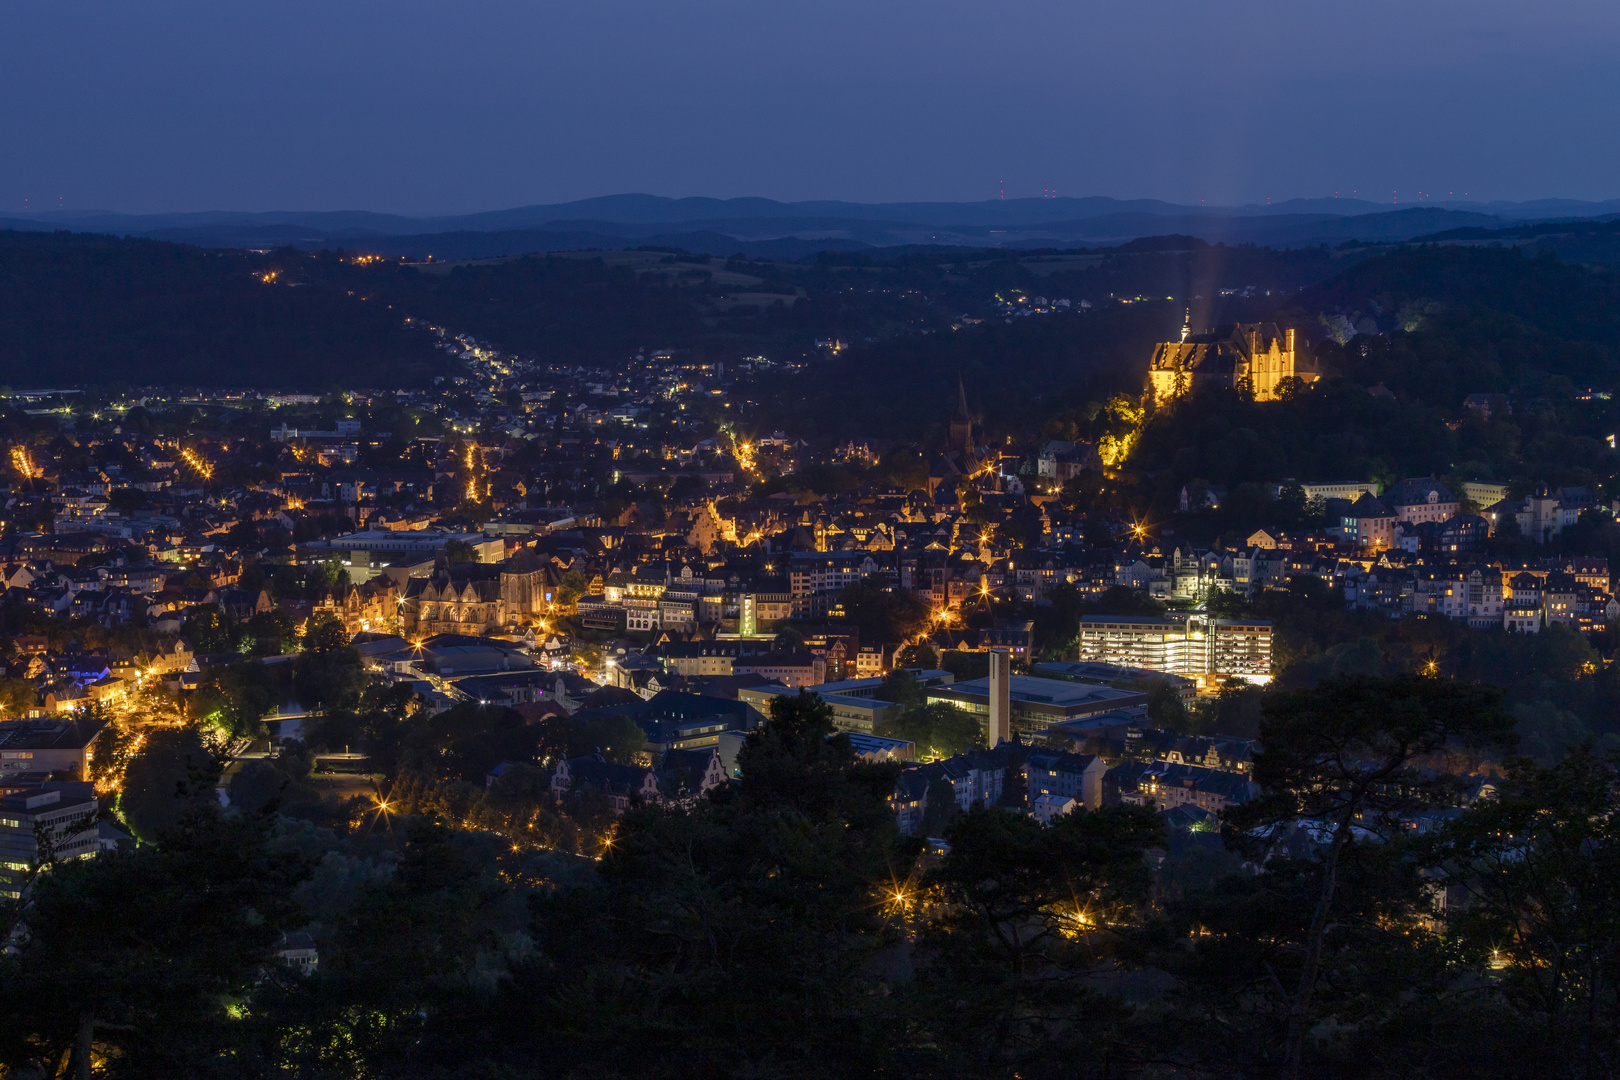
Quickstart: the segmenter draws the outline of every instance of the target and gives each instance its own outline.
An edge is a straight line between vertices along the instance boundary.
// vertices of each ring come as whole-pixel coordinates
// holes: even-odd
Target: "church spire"
[[[1190,305],[1186,310],[1184,318],[1184,324],[1181,333],[1181,342],[1185,343],[1190,335]]]
[[[969,452],[972,448],[972,418],[968,408],[963,381],[959,371],[958,378],[958,402],[957,411],[950,423],[950,446],[953,451]]]

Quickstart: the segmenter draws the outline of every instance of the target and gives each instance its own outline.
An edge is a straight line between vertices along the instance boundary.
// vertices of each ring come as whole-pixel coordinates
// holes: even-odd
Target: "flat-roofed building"
[[[1463,495],[1480,508],[1490,507],[1509,498],[1509,488],[1508,484],[1477,481],[1468,481],[1460,485]]]
[[[505,557],[504,539],[487,537],[481,532],[458,533],[440,530],[401,530],[371,529],[340,536],[301,543],[296,548],[297,561],[302,565],[339,560],[343,562],[351,583],[362,584],[394,564],[431,565],[434,559],[443,554],[451,541],[458,541],[469,546],[479,562],[496,563]]]
[[[1220,677],[1237,677],[1252,681],[1270,681],[1273,624],[1262,620],[1210,620],[1208,640],[1208,674]]]
[[[17,900],[37,863],[48,857],[60,861],[94,856],[102,849],[97,821],[98,807],[93,785],[86,782],[45,782],[19,787],[5,786],[6,794],[0,796],[0,899]],[[49,851],[41,851],[41,839],[47,843]]]
[[[1272,625],[1269,621],[1211,619],[1201,615],[1175,615],[1159,617],[1097,615],[1081,617],[1079,661],[1122,665],[1194,678],[1203,686],[1234,676],[1254,682],[1269,682],[1271,673]]]
[[[880,737],[864,733],[854,732],[846,732],[857,755],[869,762],[896,761],[904,761],[908,762],[916,760],[916,744],[911,741]]]
[[[1179,675],[1150,669],[1103,662],[1048,661],[1031,665],[1031,673],[1036,676],[1097,685],[1109,685],[1124,689],[1146,689],[1141,684],[1161,680],[1175,691],[1182,702],[1191,703],[1196,696],[1197,684],[1195,680]]]
[[[1376,497],[1379,492],[1379,485],[1375,482],[1364,482],[1343,481],[1339,482],[1304,482],[1299,485],[1308,500],[1344,499],[1353,502],[1364,494]]]
[[[777,679],[790,686],[799,687],[815,686],[825,681],[826,659],[804,650],[791,651],[783,650],[749,655],[737,658],[732,665],[732,672],[736,674],[754,673],[770,679]]]
[[[91,756],[91,744],[107,722],[86,712],[71,715],[0,722],[0,783],[10,774],[27,773],[62,774],[72,779],[83,779]]]
[[[1111,687],[1011,674],[1007,682],[1008,721],[1011,732],[1026,735],[1042,734],[1054,724],[1115,710],[1146,707],[1146,694]],[[990,721],[992,693],[991,679],[984,678],[928,688],[927,703],[947,703],[974,713],[987,725]]]
[[[847,732],[870,734],[878,721],[898,716],[904,710],[902,705],[884,698],[881,693],[886,680],[879,678],[866,678],[820,684],[810,689],[832,708],[835,726]],[[765,684],[739,688],[736,696],[768,716],[772,700],[781,695],[797,695],[799,688],[778,684]],[[948,671],[916,669],[912,673],[921,687],[931,687],[950,684],[953,677]]]

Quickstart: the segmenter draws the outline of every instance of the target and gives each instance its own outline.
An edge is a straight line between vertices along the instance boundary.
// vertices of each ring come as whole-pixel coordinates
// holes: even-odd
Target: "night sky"
[[[409,213],[466,212],[624,192],[870,201],[955,200],[1059,194],[1157,198],[1209,204],[1340,194],[1408,204],[1427,194],[1461,199],[1606,198],[1620,195],[1620,7],[1616,0],[1326,3],[1156,0],[977,3],[817,0],[813,3],[593,0],[589,3],[291,0],[265,4],[17,0],[0,11],[0,210],[366,209]]]

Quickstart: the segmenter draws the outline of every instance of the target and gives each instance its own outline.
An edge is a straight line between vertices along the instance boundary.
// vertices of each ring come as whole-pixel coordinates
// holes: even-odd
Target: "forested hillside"
[[[406,314],[543,362],[592,365],[619,362],[639,349],[678,348],[717,361],[757,355],[796,361],[823,359],[817,339],[853,345],[843,368],[815,369],[816,383],[858,370],[880,394],[899,399],[857,413],[793,386],[765,405],[785,407],[816,432],[866,434],[863,424],[894,422],[900,435],[920,435],[953,393],[959,368],[992,427],[1028,413],[1007,387],[1067,400],[1074,385],[1104,370],[1124,387],[1137,378],[1145,343],[1178,327],[1185,308],[1197,319],[1250,318],[1306,285],[1321,281],[1365,253],[1213,246],[1189,237],[1161,237],[1094,252],[1039,252],[936,248],[891,249],[878,255],[826,253],[805,263],[735,257],[724,261],[672,250],[601,251],[428,265],[331,252],[206,250],[177,244],[88,234],[0,232],[0,380],[16,384],[111,382],[313,388],[415,383],[449,370],[424,335],[406,330]],[[1104,314],[1124,300],[1159,303],[1158,314]],[[1004,320],[1038,308],[1042,313],[1007,331]]]
[[[161,242],[85,234],[0,232],[0,381],[21,387],[114,383],[320,389],[361,385],[416,385],[451,369],[425,333],[408,329],[402,311],[382,299],[344,289],[290,284],[267,257],[244,251],[209,251]]]
[[[1620,427],[1620,411],[1609,394],[1620,380],[1620,278],[1610,273],[1504,249],[1427,247],[1382,254],[1290,299],[1276,316],[1313,340],[1311,351],[1324,377],[1317,386],[1287,402],[1255,403],[1232,393],[1206,393],[1153,414],[1130,466],[1152,482],[1156,502],[1163,507],[1193,477],[1228,486],[1284,477],[1393,481],[1405,475],[1494,480],[1517,484],[1590,484],[1620,473],[1620,459],[1607,441]],[[1513,414],[1482,418],[1462,408],[1470,393],[1510,394]]]

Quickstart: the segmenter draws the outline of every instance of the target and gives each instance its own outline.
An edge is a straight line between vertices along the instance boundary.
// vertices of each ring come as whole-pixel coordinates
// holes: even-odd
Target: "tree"
[[[1024,1072],[1056,1052],[1087,1045],[1092,1051],[1120,1014],[1086,989],[1085,976],[1095,967],[1116,963],[1124,929],[1137,921],[1149,898],[1152,879],[1142,857],[1147,848],[1162,842],[1163,827],[1151,809],[1123,807],[1094,811],[1076,810],[1046,827],[1022,812],[978,807],[957,818],[944,832],[951,849],[924,881],[940,912],[923,933],[927,968],[923,985],[936,984],[951,1021],[934,1032],[978,1066],[977,1074]]]
[[[479,562],[478,553],[471,543],[456,539],[451,539],[446,542],[444,549],[444,554],[447,564],[453,565]]]
[[[109,721],[100,731],[93,742],[88,777],[100,789],[104,790],[118,786],[121,782],[136,745],[136,738],[123,724]]]
[[[576,570],[570,570],[564,575],[557,592],[557,609],[567,612],[572,610],[579,598],[587,592],[589,582],[583,572]]]
[[[739,753],[738,764],[742,777],[738,793],[742,805],[752,810],[775,808],[813,818],[859,821],[868,829],[878,827],[873,815],[893,827],[893,818],[885,800],[892,791],[898,770],[891,764],[870,765],[857,758],[847,735],[836,728],[831,707],[815,694],[801,690],[798,695],[779,695],[771,702],[770,721],[750,733]]]
[[[907,740],[915,743],[919,750],[935,757],[951,757],[984,747],[986,738],[984,726],[979,717],[972,713],[947,703],[937,702],[908,709],[892,720],[881,720],[874,724],[873,733],[883,737]]]
[[[847,620],[860,629],[862,640],[887,643],[907,640],[927,630],[930,614],[928,606],[915,593],[905,590],[887,591],[871,586],[857,584],[846,587],[839,595]]]
[[[1498,783],[1497,794],[1438,831],[1427,848],[1428,861],[1440,870],[1440,881],[1461,895],[1448,920],[1455,939],[1477,972],[1498,968],[1491,982],[1509,1012],[1494,1022],[1512,1025],[1505,1044],[1519,1043],[1520,1072],[1573,1077],[1605,1074],[1620,1051],[1620,767],[1583,746],[1552,767],[1517,761]]]
[[[1146,709],[1149,720],[1159,729],[1174,731],[1186,730],[1187,710],[1181,699],[1179,690],[1166,679],[1161,677],[1152,679],[1146,688],[1148,697]]]
[[[38,687],[32,680],[24,678],[2,678],[0,682],[0,714],[9,717],[18,717],[26,715],[27,711],[35,705]]]
[[[231,1001],[247,997],[275,966],[273,949],[280,933],[302,919],[290,889],[309,871],[299,856],[270,850],[267,825],[248,817],[227,818],[205,803],[193,805],[162,831],[162,844],[65,863],[37,880],[24,934],[4,962],[0,1004],[7,1018],[0,1040],[0,1058],[9,1066],[54,1075],[69,1061],[77,1077],[88,1080],[96,1057],[115,1075],[188,1075],[200,1062],[256,1052],[243,1040],[248,1030],[230,1018]]]
[[[563,1075],[589,1072],[608,1060],[615,1071],[652,1077],[690,1074],[692,1060],[725,1061],[722,1074],[836,1076],[869,1072],[874,1052],[893,1070],[901,1062],[862,1018],[878,1016],[887,995],[880,991],[884,950],[897,942],[895,894],[904,891],[912,849],[900,848],[888,797],[895,771],[861,762],[831,724],[831,711],[817,696],[807,694],[777,699],[769,722],[752,733],[741,754],[742,783],[686,813],[652,806],[633,808],[622,817],[595,871],[577,885],[535,897],[532,933],[541,954],[516,970],[485,1029],[515,1063],[533,1055],[559,1022],[571,1031],[550,1062]],[[448,1060],[467,1037],[449,1017],[437,1028]],[[670,1010],[696,993],[706,1005],[698,1012]]]
[[[948,826],[961,812],[954,788],[950,780],[944,777],[936,777],[930,781],[925,791],[925,805],[920,827],[922,835],[929,838],[943,837],[948,830]]]
[[[912,671],[901,668],[893,671],[886,677],[877,695],[879,699],[895,703],[909,710],[925,703],[924,689],[920,681]]]
[[[214,788],[223,770],[224,758],[222,746],[196,726],[152,730],[125,770],[123,790],[118,800],[118,811],[135,837],[145,843],[156,842],[164,832],[177,826],[190,808],[200,804],[217,803]]]
[[[907,491],[927,488],[928,462],[914,446],[903,443],[897,445],[884,454],[877,471],[879,476],[887,479],[891,485]]]
[[[1322,856],[1322,881],[1308,930],[1297,988],[1290,994],[1285,1041],[1285,1075],[1298,1078],[1327,929],[1334,913],[1339,860],[1359,828],[1399,835],[1404,817],[1449,798],[1456,790],[1456,779],[1432,768],[1429,759],[1446,749],[1502,747],[1511,743],[1513,723],[1494,690],[1415,676],[1386,680],[1327,681],[1312,689],[1277,696],[1265,704],[1260,736],[1265,749],[1256,756],[1254,777],[1263,794],[1250,804],[1227,809],[1224,823],[1234,839],[1246,832],[1271,830],[1299,821],[1315,821],[1328,836]]]
[[[191,704],[192,714],[218,727],[228,735],[238,738],[258,738],[262,733],[261,721],[276,707],[277,686],[274,674],[257,660],[243,660],[228,665],[211,667],[204,672]]]
[[[197,652],[218,653],[234,651],[236,645],[237,627],[222,611],[210,605],[191,609],[182,625],[182,634]]]
[[[256,613],[243,625],[243,632],[254,640],[253,652],[257,655],[282,655],[297,641],[296,625],[287,614],[277,609]]]
[[[360,655],[350,642],[351,638],[341,621],[331,614],[321,613],[310,618],[304,640],[304,648],[294,663],[294,684],[302,703],[308,708],[332,708],[355,703],[365,685],[365,675]]]
[[[251,814],[280,810],[293,804],[308,804],[319,800],[319,794],[304,783],[310,773],[310,761],[300,754],[285,751],[277,757],[252,759],[244,763],[231,779],[228,789],[229,806]]]
[[[431,777],[441,777],[482,784],[490,770],[504,760],[525,762],[535,760],[543,735],[541,726],[527,724],[516,710],[502,706],[463,702],[435,716],[418,715],[405,728],[399,752],[398,766]]]
[[[546,718],[539,726],[541,733],[537,753],[540,757],[551,759],[586,756],[600,751],[606,760],[623,764],[633,764],[640,760],[646,741],[645,732],[633,718],[622,713],[599,713],[594,710],[585,710],[572,716],[556,715]]]
[[[1277,499],[1277,511],[1287,523],[1298,523],[1304,516],[1307,509],[1307,499],[1302,485],[1296,482],[1290,482],[1282,487]]]
[[[928,642],[918,641],[907,645],[897,652],[895,663],[897,667],[904,668],[928,670],[937,669],[939,662],[939,655]]]
[[[118,488],[112,490],[108,496],[109,504],[113,509],[127,517],[133,517],[147,502],[147,493],[137,488]]]

